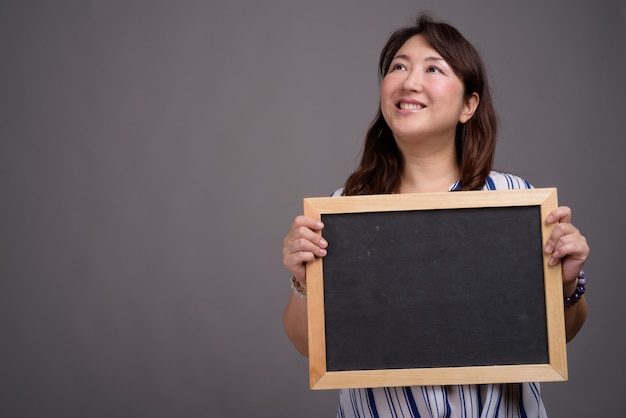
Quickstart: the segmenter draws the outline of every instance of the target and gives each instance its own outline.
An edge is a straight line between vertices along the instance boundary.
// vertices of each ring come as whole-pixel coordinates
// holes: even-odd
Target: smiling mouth
[[[415,103],[400,102],[395,106],[399,109],[406,110],[419,110],[425,108],[425,106],[421,104]]]

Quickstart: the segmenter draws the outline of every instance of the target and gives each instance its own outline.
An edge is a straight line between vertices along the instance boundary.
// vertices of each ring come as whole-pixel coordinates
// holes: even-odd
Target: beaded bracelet
[[[292,291],[302,299],[306,299],[306,287],[301,284],[296,278],[292,276],[291,279],[291,287]]]
[[[570,296],[564,298],[564,304],[567,308],[567,306],[571,306],[577,303],[581,299],[584,294],[586,290],[586,280],[584,275],[584,271],[581,270],[577,278],[577,286],[575,292]]]

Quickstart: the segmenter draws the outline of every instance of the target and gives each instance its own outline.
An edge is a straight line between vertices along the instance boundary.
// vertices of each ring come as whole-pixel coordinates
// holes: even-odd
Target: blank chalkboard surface
[[[329,242],[328,255],[307,266],[309,318],[309,346],[311,387],[316,389],[353,387],[561,380],[567,378],[560,267],[549,267],[541,248],[551,229],[541,221],[556,205],[556,189],[345,197],[305,199],[305,214],[324,221],[323,237]]]

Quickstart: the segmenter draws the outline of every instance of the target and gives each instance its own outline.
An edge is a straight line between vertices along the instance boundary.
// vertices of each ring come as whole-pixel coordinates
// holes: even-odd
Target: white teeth
[[[400,109],[407,110],[418,110],[424,108],[424,106],[420,104],[401,102],[400,101],[399,107]]]

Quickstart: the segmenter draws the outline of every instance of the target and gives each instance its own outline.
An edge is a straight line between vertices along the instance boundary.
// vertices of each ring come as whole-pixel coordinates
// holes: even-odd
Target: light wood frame
[[[327,371],[324,310],[323,257],[306,265],[307,282],[310,388],[315,389],[326,389],[423,385],[436,385],[563,381],[567,379],[566,337],[564,323],[564,308],[561,269],[560,265],[548,266],[549,255],[543,256],[549,364],[544,364],[435,368],[377,370]],[[557,207],[557,190],[553,188],[538,189],[406,194],[311,198],[304,198],[304,214],[320,221],[322,214],[331,214],[440,209],[533,206],[540,206],[542,241],[546,241],[554,227],[545,222],[547,215]]]

